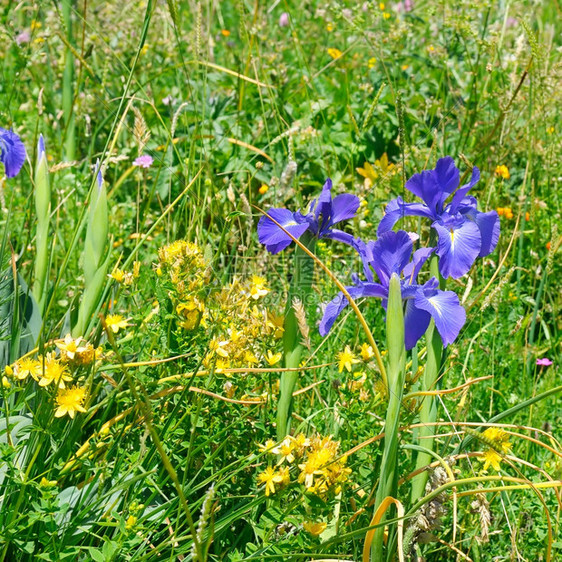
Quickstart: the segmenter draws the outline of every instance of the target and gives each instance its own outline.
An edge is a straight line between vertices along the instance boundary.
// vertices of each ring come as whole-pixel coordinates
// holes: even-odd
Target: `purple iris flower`
[[[319,196],[311,202],[308,214],[293,212],[285,208],[276,208],[268,210],[268,215],[276,221],[296,239],[300,238],[304,233],[308,231],[317,238],[329,238],[353,245],[354,239],[352,235],[332,227],[336,224],[354,217],[360,204],[359,197],[348,193],[338,195],[332,199],[331,189],[332,181],[327,179]],[[289,246],[294,241],[267,216],[262,216],[258,224],[258,236],[260,243],[264,244],[269,252],[273,254],[280,252]]]
[[[417,283],[417,277],[420,269],[433,252],[435,248],[423,248],[415,251],[412,258],[413,244],[407,231],[389,231],[381,235],[377,241],[364,242],[357,238],[356,245],[362,259],[366,281],[361,281],[357,275],[353,276],[354,285],[345,288],[353,299],[372,296],[381,298],[383,306],[386,310],[390,279],[393,274],[400,276],[402,297],[404,304],[405,346],[409,351],[426,332],[432,317],[445,347],[456,339],[466,319],[466,313],[454,292],[440,290],[438,280],[434,277],[422,285]],[[329,332],[336,319],[349,303],[341,291],[334,299],[327,304],[319,328],[320,333],[323,337]],[[380,282],[375,282],[373,272],[375,272]]]
[[[15,177],[21,169],[26,159],[26,152],[25,147],[19,136],[12,131],[0,127],[0,160],[4,165],[5,171],[5,175],[9,178]]]
[[[433,220],[432,227],[436,230],[438,238],[437,251],[440,272],[443,277],[459,278],[469,271],[477,257],[483,257],[491,253],[496,247],[500,232],[500,223],[496,210],[484,213],[477,210],[477,202],[475,198],[467,195],[469,191],[480,179],[479,169],[474,166],[470,182],[459,188],[459,171],[450,156],[438,160],[434,170],[426,170],[411,177],[404,186],[415,195],[422,199],[425,203],[405,203],[401,197],[392,200],[386,208],[385,214],[378,227],[379,235],[392,229],[398,220],[405,216],[422,216]],[[450,201],[446,204],[447,199],[451,196]]]

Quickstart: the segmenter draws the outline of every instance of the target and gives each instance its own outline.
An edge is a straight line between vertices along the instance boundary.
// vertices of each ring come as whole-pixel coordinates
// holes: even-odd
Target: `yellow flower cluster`
[[[14,364],[5,367],[5,373],[7,381],[12,380],[24,382],[31,378],[41,387],[47,390],[54,389],[57,408],[55,412],[55,417],[61,417],[67,414],[73,419],[76,411],[85,412],[83,404],[86,399],[86,389],[78,386],[67,387],[67,383],[75,382],[78,368],[92,365],[95,360],[101,357],[101,349],[95,349],[92,344],[80,337],[75,339],[69,334],[63,339],[55,340],[51,343],[57,348],[47,352],[43,355],[34,357],[29,354],[17,360]]]
[[[208,352],[203,361],[204,366],[208,368],[214,364],[216,372],[224,372],[225,369],[261,366],[273,366],[281,360],[281,354],[270,349],[283,334],[283,317],[271,313],[265,308],[258,305],[258,301],[269,292],[265,285],[265,279],[254,275],[248,283],[235,279],[212,297],[209,307],[216,311],[214,315],[214,326],[218,327],[219,336],[215,336],[209,343]],[[267,347],[267,354],[262,353]]]
[[[210,279],[211,270],[198,245],[184,240],[178,240],[168,245],[160,248],[158,252],[159,262],[157,269],[158,275],[167,275],[174,289],[168,292],[179,318],[178,324],[186,330],[193,330],[200,325],[205,313],[204,294]]]
[[[173,306],[178,327],[191,331],[205,327],[211,336],[203,353],[203,367],[229,376],[229,369],[250,369],[258,367],[272,367],[281,361],[282,355],[278,349],[283,334],[284,318],[269,311],[263,304],[263,299],[269,292],[265,279],[256,275],[244,279],[235,277],[228,285],[211,284],[211,269],[200,248],[195,244],[179,240],[159,250],[158,274]],[[228,397],[232,399],[237,386],[229,385],[224,389]],[[252,395],[262,389],[252,388]],[[260,378],[258,386],[264,384]]]
[[[328,48],[327,51],[328,55],[333,59],[336,60],[340,58],[343,54],[339,49],[335,48]]]
[[[507,180],[510,178],[510,173],[508,168],[504,165],[498,165],[495,170],[495,174],[497,177],[501,177],[502,179]]]
[[[342,485],[348,480],[352,470],[347,466],[347,455],[338,456],[339,450],[339,442],[333,441],[331,436],[324,437],[316,436],[309,439],[303,433],[296,436],[288,436],[277,446],[271,441],[260,447],[261,451],[271,455],[277,455],[279,459],[275,468],[271,466],[258,475],[258,482],[265,485],[265,493],[267,497],[291,483],[298,483],[304,486],[306,492],[325,499],[331,494],[336,494],[340,493]],[[295,474],[291,477],[292,470]]]
[[[507,219],[512,219],[514,216],[512,211],[511,208],[507,207],[499,207],[495,209],[499,216],[503,216]]]

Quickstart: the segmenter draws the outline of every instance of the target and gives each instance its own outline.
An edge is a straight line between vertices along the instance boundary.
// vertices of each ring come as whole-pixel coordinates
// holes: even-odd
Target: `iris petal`
[[[402,218],[406,216],[420,216],[430,218],[435,218],[431,211],[426,205],[418,203],[405,203],[401,197],[395,199],[390,201],[385,210],[385,214],[378,225],[377,234],[379,235],[392,229],[397,222]]]
[[[431,255],[435,250],[435,248],[421,248],[415,251],[411,262],[406,265],[403,270],[403,274],[405,279],[411,284],[416,282],[419,272],[423,266],[426,261]]]
[[[434,222],[432,226],[438,232],[438,239],[437,254],[440,258],[439,263],[439,269],[442,276],[457,278],[461,277],[469,271],[480,252],[481,248],[481,235],[478,226],[472,221],[466,219],[458,224],[446,225],[439,222]]]
[[[353,218],[356,214],[360,204],[359,198],[351,194],[345,193],[336,196],[332,201],[332,207],[331,226],[341,221]]]
[[[267,216],[262,216],[258,224],[258,237],[260,242],[265,245],[268,251],[274,254],[280,252],[292,243],[293,239],[280,228]],[[284,208],[278,209],[270,209],[267,214],[282,226],[293,236],[298,239],[309,227],[309,223],[300,223],[295,220],[295,214]]]
[[[456,167],[452,157],[448,156],[438,160],[435,169],[431,170],[426,170],[413,176],[407,181],[405,186],[408,190],[422,199],[429,208],[432,213],[437,214],[441,212],[443,203],[448,196],[459,186],[459,171]]]
[[[419,309],[427,311],[432,317],[445,347],[454,341],[457,337],[466,320],[466,312],[460,303],[457,295],[451,291],[442,291],[431,288],[427,289],[427,285],[419,288],[415,298],[415,306]]]
[[[371,264],[377,273],[381,282],[386,286],[389,282],[390,278],[394,272],[399,275],[408,262],[411,256],[413,248],[412,242],[408,234],[404,231],[390,231],[382,234],[372,246],[372,259]]]
[[[326,305],[323,316],[320,322],[319,331],[322,336],[327,336],[334,323],[343,310],[348,306],[349,302],[346,296],[341,292]],[[388,294],[388,290],[380,284],[374,283],[364,283],[358,286],[350,286],[345,288],[354,300],[363,297],[371,296],[385,298]]]
[[[323,223],[326,224],[331,221],[332,209],[332,195],[331,197],[332,182],[330,178],[328,178],[324,185],[321,193],[317,199],[311,204],[311,214],[313,211],[317,222],[322,215]]]
[[[7,130],[0,127],[0,161],[4,164],[5,170],[5,175],[9,178],[15,177],[20,171],[26,159],[26,152],[25,147],[19,136],[11,130]]]
[[[428,311],[417,308],[413,299],[408,299],[406,303],[404,315],[405,341],[406,350],[412,349],[424,334],[428,328],[431,317]]]
[[[481,236],[481,249],[479,254],[480,258],[486,256],[493,252],[498,242],[500,234],[500,220],[496,211],[492,211],[485,213],[476,211],[474,214],[474,221],[480,230]]]
[[[470,181],[466,184],[458,189],[455,193],[448,208],[448,212],[453,213],[457,212],[457,208],[475,184],[479,181],[480,177],[480,172],[477,167],[473,167]]]
[[[329,238],[333,240],[339,241],[351,246],[355,247],[355,238],[350,234],[346,232],[342,231],[338,229],[329,229],[327,233],[323,236]]]

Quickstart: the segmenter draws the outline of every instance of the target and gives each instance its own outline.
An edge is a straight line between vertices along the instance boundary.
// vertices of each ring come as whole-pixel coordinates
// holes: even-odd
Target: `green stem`
[[[440,370],[441,364],[443,345],[440,337],[436,329],[432,320],[430,326],[427,331],[426,336],[428,343],[427,354],[427,358],[422,381],[422,391],[426,391],[433,390]],[[434,424],[437,417],[437,402],[433,396],[424,396],[420,411],[420,423],[425,424],[419,428],[417,435],[418,441],[423,444],[428,450],[433,451],[433,444]],[[427,472],[425,471],[412,478],[411,502],[415,503],[419,498],[423,496],[428,476]],[[428,453],[419,451],[417,456],[416,463],[416,470],[429,464],[431,457]]]
[[[387,315],[387,333],[389,398],[384,430],[385,434],[383,457],[382,455],[380,478],[375,501],[375,512],[386,497],[391,496],[396,498],[398,483],[398,433],[400,418],[400,414],[405,378],[405,370],[404,323],[400,281],[394,274],[390,281]],[[383,558],[384,524],[376,529],[371,549],[371,562],[380,562]],[[381,524],[387,517],[381,518]]]
[[[432,320],[426,333],[427,349],[427,358],[422,381],[422,391],[434,390],[442,364],[443,344]],[[437,400],[432,396],[425,396],[422,401],[420,412],[420,423],[425,424],[418,429],[417,439],[428,451],[433,451],[434,441],[433,437],[435,429],[434,424],[437,418]],[[423,496],[428,476],[427,471],[423,471],[412,479],[411,502],[414,503]],[[431,461],[431,455],[423,451],[419,451],[416,460],[416,470],[425,466]],[[430,267],[431,274],[439,279],[438,260],[435,255],[431,260]]]
[[[286,368],[299,368],[303,349],[302,338],[293,306],[293,298],[298,297],[305,307],[307,299],[311,292],[314,272],[314,261],[297,245],[294,256],[294,274],[287,300],[285,313],[283,345],[284,349],[284,363]],[[279,442],[289,433],[293,399],[292,395],[298,379],[298,371],[286,371],[281,374],[280,383],[280,392],[277,410],[277,435]],[[316,242],[315,238],[303,236],[301,240],[308,249],[313,251]]]

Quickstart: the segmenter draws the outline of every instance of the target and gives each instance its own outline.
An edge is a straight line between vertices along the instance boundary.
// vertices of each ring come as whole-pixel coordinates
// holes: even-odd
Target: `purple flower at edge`
[[[20,171],[26,159],[26,152],[25,147],[19,136],[12,131],[0,127],[0,160],[4,165],[5,171],[5,175],[9,178],[15,177]]]
[[[551,366],[553,363],[553,361],[547,358],[537,358],[536,363],[537,366]]]
[[[389,288],[389,284],[392,273],[401,276],[401,287],[404,306],[405,346],[409,351],[426,332],[432,317],[445,347],[456,339],[466,319],[466,312],[459,302],[458,296],[453,291],[443,291],[438,288],[439,281],[434,277],[421,286],[416,281],[420,269],[433,252],[435,248],[422,248],[414,252],[412,259],[413,244],[407,231],[389,231],[381,235],[377,241],[364,242],[359,239],[355,239],[355,246],[362,259],[366,281],[361,281],[357,275],[353,276],[354,285],[345,288],[354,300],[363,297],[377,297],[383,299],[382,304],[386,310]],[[350,302],[341,292],[326,305],[319,329],[321,336],[327,335],[337,318]],[[375,282],[373,272],[375,272],[380,282]]]
[[[133,165],[136,166],[144,168],[148,168],[152,165],[153,161],[153,158],[149,155],[141,155],[134,160]]]
[[[295,238],[299,238],[307,231],[318,238],[331,238],[352,245],[354,240],[352,235],[332,227],[336,224],[354,217],[359,207],[360,202],[357,196],[345,193],[332,198],[331,190],[333,181],[327,179],[318,198],[311,202],[308,214],[303,214],[299,211],[293,212],[285,208],[277,208],[271,209],[266,213],[276,221]],[[281,229],[267,216],[262,216],[258,224],[258,236],[260,243],[264,244],[270,253],[275,254],[287,248],[292,242],[292,238]]]
[[[496,247],[500,233],[500,223],[496,210],[484,213],[477,210],[477,202],[475,198],[467,195],[470,190],[480,179],[479,169],[474,166],[470,182],[459,188],[460,173],[450,156],[438,160],[435,169],[424,171],[413,176],[406,182],[406,189],[422,199],[425,203],[405,203],[401,197],[392,200],[386,207],[385,214],[378,227],[379,235],[392,229],[396,222],[405,216],[419,216],[432,219],[432,226],[438,234],[437,254],[439,258],[439,270],[443,277],[459,278],[468,272],[477,258],[489,255]],[[445,204],[450,197],[449,203]]]

